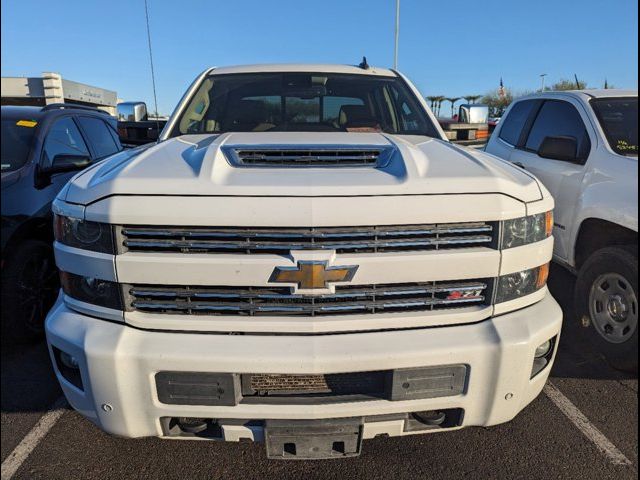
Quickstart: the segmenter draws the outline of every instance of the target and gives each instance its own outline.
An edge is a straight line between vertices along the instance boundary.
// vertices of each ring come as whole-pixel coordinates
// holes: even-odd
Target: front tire
[[[638,264],[637,247],[609,247],[598,250],[588,258],[578,273],[575,292],[576,311],[581,322],[588,341],[603,355],[614,368],[637,373],[638,365]]]
[[[19,342],[31,341],[42,338],[44,330],[44,320],[49,310],[55,302],[59,287],[58,275],[51,246],[44,242],[36,240],[26,240],[6,258],[2,276],[2,333],[4,338]]]

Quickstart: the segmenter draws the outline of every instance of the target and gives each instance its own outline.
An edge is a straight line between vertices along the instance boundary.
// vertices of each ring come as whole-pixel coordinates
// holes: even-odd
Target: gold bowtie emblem
[[[328,267],[327,262],[299,261],[296,267],[276,267],[273,272],[269,281],[279,283],[293,283],[297,284],[298,289],[327,289],[329,283],[344,282],[351,281],[359,266],[342,266]]]

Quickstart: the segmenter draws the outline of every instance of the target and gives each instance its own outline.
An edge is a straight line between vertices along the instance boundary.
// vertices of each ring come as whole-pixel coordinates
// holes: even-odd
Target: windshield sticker
[[[633,145],[622,139],[619,139],[616,144],[616,148],[619,152],[628,153],[634,153],[638,151],[638,147],[637,145]]]
[[[16,122],[16,125],[19,126],[31,128],[35,127],[37,124],[37,122],[32,120],[20,120]]]

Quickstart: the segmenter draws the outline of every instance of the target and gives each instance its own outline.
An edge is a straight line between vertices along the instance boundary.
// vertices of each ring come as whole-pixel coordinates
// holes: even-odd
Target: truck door
[[[595,142],[595,135],[586,119],[586,114],[580,112],[582,107],[567,100],[547,99],[540,107],[529,129],[520,139],[519,145],[511,151],[509,160],[534,174],[551,193],[555,200],[555,220],[554,231],[555,243],[554,254],[565,261],[568,257],[569,243],[572,221],[579,198],[581,186],[586,169],[585,165]],[[549,136],[558,137],[558,136],[575,138],[577,145],[576,158],[572,161],[543,158],[537,154],[544,139]]]

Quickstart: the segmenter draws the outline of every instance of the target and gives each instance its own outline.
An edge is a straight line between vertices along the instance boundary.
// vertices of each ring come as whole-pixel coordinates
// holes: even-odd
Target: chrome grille
[[[336,286],[335,293],[323,295],[308,295],[292,294],[290,287],[211,287],[185,286],[161,287],[149,285],[130,285],[124,287],[130,310],[168,314],[203,315],[235,315],[268,316],[290,315],[307,316],[387,313],[413,311],[426,311],[486,305],[490,297],[490,280],[473,281],[413,283],[354,286]]]
[[[381,168],[387,164],[396,150],[393,146],[378,146],[374,147],[358,146],[353,147],[345,146],[297,146],[293,145],[279,146],[234,146],[222,146],[222,151],[232,164],[239,167],[278,167],[282,168],[313,167],[364,167]]]
[[[126,226],[121,228],[121,244],[125,251],[203,253],[283,254],[291,250],[334,250],[339,253],[356,253],[430,250],[492,245],[497,228],[490,222],[472,223],[391,226],[353,227],[275,228],[195,227],[156,227]]]

